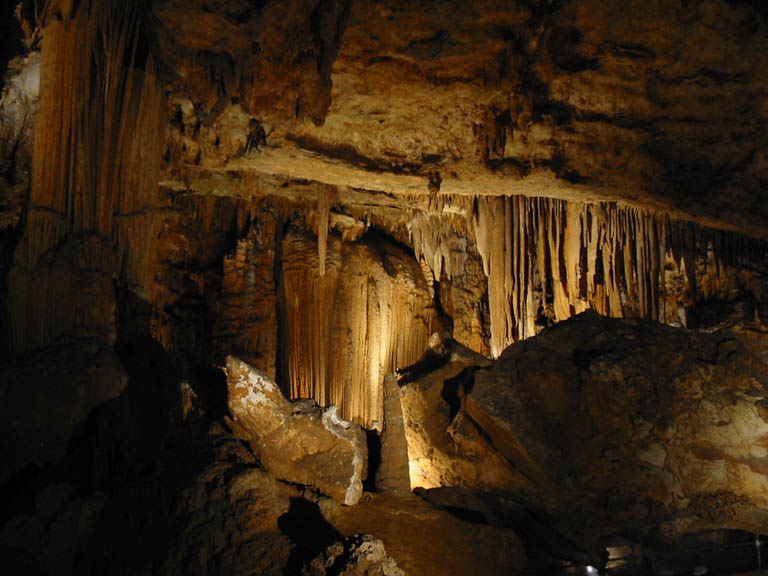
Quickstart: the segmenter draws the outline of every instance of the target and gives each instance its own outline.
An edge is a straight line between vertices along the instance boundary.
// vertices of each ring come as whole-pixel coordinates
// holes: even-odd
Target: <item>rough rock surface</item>
[[[284,574],[293,546],[288,536],[282,533],[279,524],[280,518],[289,512],[292,498],[299,498],[301,493],[295,488],[278,481],[267,472],[257,466],[244,447],[230,437],[222,436],[216,440],[218,444],[216,458],[194,478],[194,483],[182,492],[174,511],[181,528],[166,552],[161,572],[168,575],[177,574],[203,575],[208,574],[258,574],[277,576]]]
[[[727,332],[699,333],[646,321],[609,319],[587,312],[506,350],[492,368],[477,371],[462,403],[462,410],[490,437],[494,447],[536,485],[529,497],[539,498],[564,533],[580,543],[592,542],[621,533],[643,540],[676,540],[687,532],[724,527],[762,533],[768,530],[766,457],[768,364]]]
[[[404,493],[410,492],[409,460],[403,418],[400,390],[394,374],[388,374],[384,380],[384,428],[381,434],[381,445],[379,466],[376,475],[376,490]]]
[[[296,0],[281,8],[203,11],[201,3],[166,2],[154,12],[170,34],[159,34],[166,45],[168,35],[183,48],[175,59],[190,87],[175,82],[176,90],[213,118],[226,115],[226,96],[239,99],[253,116],[271,121],[264,147],[237,167],[266,175],[279,175],[395,193],[527,194],[576,199],[626,200],[765,233],[766,215],[760,189],[766,175],[762,79],[765,73],[766,13],[752,2],[711,0],[684,3],[668,0],[655,3],[590,0],[543,2],[448,1],[433,9],[399,0],[319,3],[326,18],[313,22],[305,17],[318,3]],[[278,18],[303,35],[291,44],[268,28]],[[213,21],[228,35],[210,35],[207,30]],[[269,81],[253,84],[253,69]],[[257,38],[258,52],[245,38]],[[306,62],[295,58],[304,46]],[[287,89],[286,96],[277,100],[273,95]]]
[[[462,519],[445,510],[434,507],[413,494],[366,493],[355,507],[344,507],[327,499],[318,503],[325,518],[343,535],[369,534],[382,541],[388,553],[405,573],[422,576],[463,575],[469,576],[478,574],[501,575],[520,574],[527,564],[526,553],[514,531],[500,527]]]
[[[367,467],[367,448],[365,434],[359,425],[340,419],[337,415],[335,406],[322,409],[312,400],[287,401],[275,383],[265,375],[239,360],[229,356],[226,368],[229,395],[228,404],[232,417],[231,424],[237,435],[248,442],[266,469],[280,479],[311,486],[349,506],[357,503],[362,494],[362,485]]]
[[[350,536],[342,542],[335,543],[328,547],[324,553],[312,562],[308,569],[302,573],[307,576],[324,576],[328,575],[349,576],[405,576],[404,572],[398,568],[396,563],[387,553],[382,541],[372,536],[364,534]]]
[[[9,64],[7,76],[0,100],[0,230],[17,225],[30,184],[32,140],[40,88],[40,52],[33,52],[13,59]]]
[[[470,376],[470,370],[478,366],[489,365],[490,361],[456,343],[453,350],[442,356],[431,350],[426,353],[422,361],[411,367],[401,376],[403,385],[408,380],[413,380],[400,390],[405,433],[409,462],[411,487],[433,488],[440,486],[467,486],[494,489],[527,484],[528,480],[522,476],[502,457],[475,423],[459,411],[459,390]]]

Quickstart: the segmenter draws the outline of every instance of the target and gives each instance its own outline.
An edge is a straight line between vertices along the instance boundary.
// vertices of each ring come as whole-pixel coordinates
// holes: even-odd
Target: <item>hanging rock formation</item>
[[[367,467],[367,451],[365,435],[360,427],[338,417],[336,407],[321,409],[312,400],[300,400],[292,403],[285,399],[275,383],[264,374],[235,358],[228,356],[226,370],[229,391],[228,404],[232,417],[231,424],[238,437],[248,442],[266,469],[278,478],[311,486],[347,505],[356,504],[362,495],[362,485]]]
[[[14,265],[9,278],[10,307],[14,312],[10,326],[9,348],[17,353],[55,341],[59,337],[80,334],[81,318],[92,313],[71,285],[60,284],[48,265],[40,263],[42,256],[73,236],[85,239],[72,274],[82,271],[82,284],[91,283],[94,276],[103,275],[107,282],[120,279],[144,298],[149,298],[154,215],[162,152],[165,97],[156,77],[153,57],[136,49],[142,37],[140,6],[133,3],[88,2],[73,4],[48,2],[39,17],[43,27],[40,73],[40,95],[35,132],[31,182],[24,235],[15,253]],[[34,288],[71,303],[69,316],[49,313],[50,295],[40,301],[23,296]],[[98,300],[97,306],[109,307],[112,294]],[[97,321],[108,324],[115,319],[106,315]]]
[[[236,354],[274,379],[276,375],[278,345],[277,286],[275,260],[277,248],[278,221],[274,214],[263,209],[249,225],[245,238],[239,239],[233,253],[224,257],[222,285],[213,337],[222,356],[228,353]]]
[[[606,204],[589,204],[552,199],[517,197],[481,197],[476,199],[475,236],[488,281],[492,354],[496,357],[512,342],[532,336],[546,326],[562,321],[587,309],[611,316],[652,318],[668,324],[687,325],[689,311],[699,302],[727,298],[739,293],[760,293],[762,285],[753,264],[764,262],[767,253],[765,244],[744,237],[675,220],[658,213]]]

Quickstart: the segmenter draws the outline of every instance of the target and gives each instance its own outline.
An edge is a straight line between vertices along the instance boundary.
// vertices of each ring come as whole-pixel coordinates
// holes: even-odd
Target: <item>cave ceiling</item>
[[[286,182],[320,182],[351,189],[347,201],[354,204],[354,190],[370,192],[357,201],[365,206],[428,195],[522,195],[623,203],[662,210],[678,217],[764,237],[768,231],[768,213],[762,192],[768,176],[766,78],[768,39],[764,14],[746,2],[703,1],[613,2],[607,0],[438,2],[342,0],[297,0],[289,2],[216,2],[169,0],[152,4],[149,37],[170,92],[170,135],[179,143],[162,183],[167,187],[221,195],[253,195],[239,183],[246,177],[261,191],[280,192]]]

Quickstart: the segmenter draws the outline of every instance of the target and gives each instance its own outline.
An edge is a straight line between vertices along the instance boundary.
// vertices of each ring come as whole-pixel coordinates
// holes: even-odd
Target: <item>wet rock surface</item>
[[[768,12],[756,1],[617,2],[608,0],[424,2],[349,0],[97,2],[24,2],[1,8],[3,84],[0,121],[0,572],[51,574],[299,574],[319,558],[326,572],[353,554],[355,535],[371,535],[376,557],[411,574],[507,574],[556,566],[564,558],[596,566],[606,541],[622,532],[631,551],[716,526],[766,532],[766,243],[768,236],[765,90]],[[270,396],[273,409],[251,412],[268,379],[228,397],[226,379],[215,369],[231,353],[276,379],[287,395],[339,406],[339,415],[381,432],[386,400],[401,401],[404,439],[383,437],[384,470],[394,471],[380,493],[362,493],[364,433],[310,402]],[[714,332],[706,334],[586,316],[542,332],[588,308],[616,317],[639,316]],[[445,329],[458,341],[416,363],[432,331]],[[381,393],[385,376],[409,365],[399,387]]]
[[[228,357],[226,369],[228,381],[228,404],[232,416],[231,425],[239,437],[248,442],[266,469],[278,478],[311,486],[347,505],[355,505],[362,495],[362,484],[367,468],[367,448],[365,434],[359,426],[338,417],[335,405],[322,410],[313,400],[288,401],[270,378],[234,357]]]

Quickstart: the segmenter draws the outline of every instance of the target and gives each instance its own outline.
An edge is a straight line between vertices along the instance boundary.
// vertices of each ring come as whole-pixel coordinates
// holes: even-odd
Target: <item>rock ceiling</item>
[[[235,194],[233,179],[245,174],[270,184],[276,179],[312,180],[391,195],[516,194],[586,200],[609,200],[662,209],[675,215],[763,235],[768,218],[761,191],[768,174],[766,155],[766,23],[760,14],[739,2],[617,2],[595,0],[524,2],[379,2],[331,0],[253,4],[249,2],[184,2],[169,0],[154,8],[154,38],[173,77],[174,94],[194,104],[197,144],[194,154],[182,159],[183,181],[204,192]],[[223,142],[239,131],[246,140],[254,117],[264,138],[256,150],[244,154],[244,143]]]

